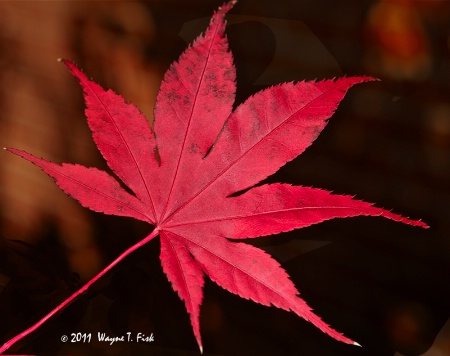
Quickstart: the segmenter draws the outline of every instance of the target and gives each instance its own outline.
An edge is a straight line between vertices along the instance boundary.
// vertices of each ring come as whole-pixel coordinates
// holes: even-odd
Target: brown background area
[[[365,74],[377,76],[383,81],[353,87],[318,140],[301,156],[268,180],[320,187],[357,197],[429,223],[432,228],[426,231],[375,218],[359,218],[327,222],[310,228],[254,241],[281,261],[307,302],[328,322],[362,344],[363,348],[350,347],[333,341],[295,315],[247,302],[207,282],[201,320],[206,354],[231,355],[422,355],[450,354],[450,258],[450,57],[450,3],[444,0],[426,1],[295,0],[259,1],[241,0],[229,14],[229,38],[237,68],[237,104],[259,89],[285,81]],[[160,80],[169,65],[206,24],[221,1],[0,1],[0,146],[21,148],[48,159],[106,168],[93,143],[84,118],[82,94],[75,80],[55,58],[64,57],[77,62],[90,77],[134,103],[152,120],[152,109]],[[58,303],[131,244],[143,237],[151,228],[126,219],[92,213],[65,196],[43,172],[7,152],[0,152],[0,336],[9,339]],[[159,267],[158,244],[155,240],[122,263],[76,303],[10,351],[51,354],[198,354],[186,312]],[[119,335],[130,332],[154,333],[156,342],[148,345],[124,344],[61,344],[62,333],[99,331]]]

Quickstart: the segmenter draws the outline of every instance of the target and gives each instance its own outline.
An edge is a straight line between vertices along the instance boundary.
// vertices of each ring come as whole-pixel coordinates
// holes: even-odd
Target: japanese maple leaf
[[[286,83],[271,87],[250,97],[232,113],[232,107],[235,95],[235,70],[225,34],[225,15],[235,3],[231,2],[221,7],[213,16],[206,32],[195,41],[167,71],[158,94],[155,109],[154,131],[138,109],[110,90],[106,91],[89,79],[71,61],[63,61],[83,87],[86,104],[86,116],[96,144],[111,170],[134,194],[128,193],[113,176],[103,171],[74,164],[56,164],[16,149],[7,149],[35,164],[52,177],[63,191],[93,211],[134,218],[147,222],[155,227],[151,234],[127,250],[76,293],[36,324],[4,345],[0,352],[4,351],[19,339],[31,332],[80,294],[126,256],[158,235],[161,241],[161,261],[164,272],[186,307],[198,345],[202,351],[199,320],[205,274],[221,287],[246,299],[294,312],[337,340],[347,343],[355,343],[323,322],[299,296],[299,292],[279,264],[265,252],[253,246],[232,240],[260,237],[304,227],[334,218],[360,216],[381,216],[411,225],[427,227],[423,222],[411,220],[348,196],[336,195],[321,189],[283,184],[269,184],[253,187],[303,152],[319,135],[349,88],[354,84],[373,80],[369,77],[352,77],[321,81]],[[249,188],[243,195],[235,194]]]

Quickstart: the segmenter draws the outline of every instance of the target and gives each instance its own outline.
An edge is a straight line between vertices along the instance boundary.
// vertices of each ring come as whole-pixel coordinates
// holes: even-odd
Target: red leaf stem
[[[102,277],[122,260],[130,254],[150,241],[159,234],[159,229],[155,228],[149,235],[135,244],[130,247],[103,269],[95,276],[76,292],[69,297],[61,303],[55,308],[37,322],[30,327],[14,337],[5,343],[3,345],[0,349],[0,354],[4,353],[7,350],[16,343],[37,329],[49,319],[75,300],[78,296],[87,291],[89,287]]]

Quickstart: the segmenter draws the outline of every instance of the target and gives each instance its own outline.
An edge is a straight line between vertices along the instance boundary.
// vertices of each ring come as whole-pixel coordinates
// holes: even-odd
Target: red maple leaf
[[[353,77],[330,80],[281,84],[256,93],[232,112],[235,90],[235,70],[225,34],[224,18],[235,2],[229,2],[215,13],[206,32],[195,41],[168,70],[160,87],[155,108],[154,132],[138,109],[110,90],[106,91],[89,79],[71,62],[63,60],[74,76],[78,78],[84,90],[87,118],[95,143],[111,169],[134,194],[128,193],[113,176],[99,169],[64,163],[59,165],[16,149],[7,149],[35,164],[55,180],[60,188],[87,208],[102,213],[130,217],[147,222],[155,227],[151,234],[127,250],[77,292],[37,323],[8,342],[0,349],[0,353],[31,332],[68,304],[126,256],[158,235],[161,240],[161,261],[163,269],[174,289],[185,304],[198,345],[202,351],[199,320],[205,274],[218,285],[235,294],[267,306],[271,305],[294,312],[337,340],[357,344],[330,327],[312,312],[280,265],[264,251],[233,239],[253,238],[287,231],[339,217],[380,216],[415,226],[428,227],[423,222],[411,220],[348,196],[336,195],[320,189],[282,184],[254,186],[303,152],[321,132],[347,91],[352,85],[374,79],[369,77]],[[240,195],[234,194],[252,188]]]

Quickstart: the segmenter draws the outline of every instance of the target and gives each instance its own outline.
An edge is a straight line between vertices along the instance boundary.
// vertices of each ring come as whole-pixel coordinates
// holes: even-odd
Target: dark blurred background
[[[201,317],[205,355],[450,355],[450,2],[446,0],[258,0],[240,0],[228,16],[228,37],[237,67],[237,104],[256,91],[279,82],[367,74],[382,79],[352,88],[316,142],[300,157],[287,165],[268,180],[319,187],[343,194],[349,194],[416,219],[421,218],[431,226],[427,231],[378,218],[356,218],[331,221],[305,229],[252,241],[281,261],[303,297],[323,319],[364,346],[360,348],[338,343],[292,313],[260,306],[235,296],[207,281]],[[93,143],[84,117],[82,91],[57,57],[74,60],[90,77],[134,103],[152,120],[152,110],[160,80],[168,66],[205,27],[221,0],[157,0],[149,1],[0,1],[0,146],[19,148],[58,162],[72,162],[107,169]],[[145,236],[151,228],[130,219],[106,216],[88,211],[62,193],[41,170],[6,152],[0,155],[0,336],[5,342],[43,316],[129,246]],[[198,355],[186,311],[160,268],[157,239],[130,256],[69,307],[11,349],[10,353],[90,355]],[[119,336],[129,332],[153,333],[156,341],[150,344],[61,343],[60,336],[74,332],[106,333]]]

